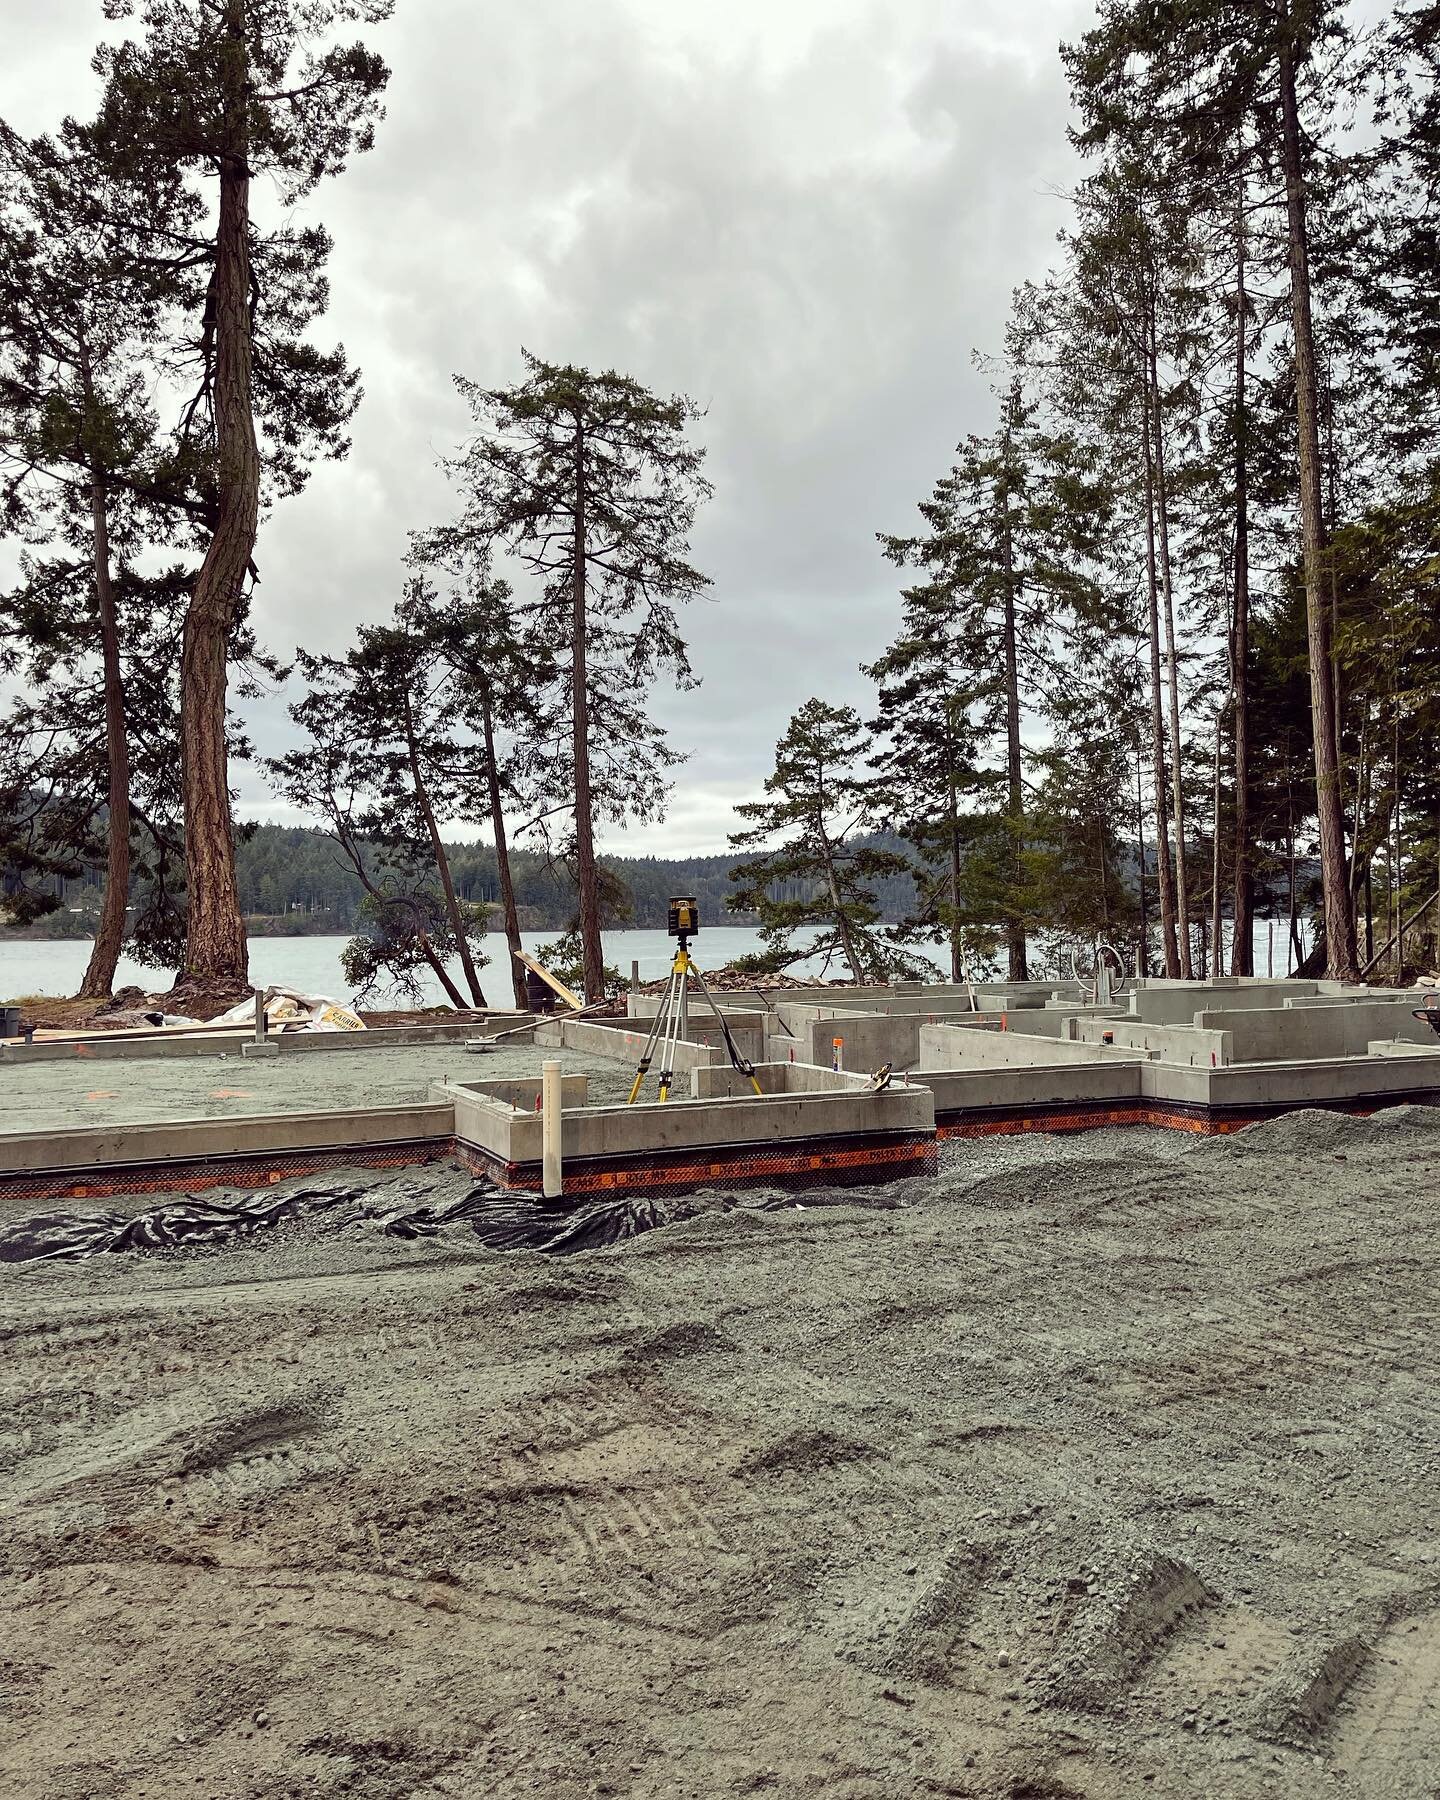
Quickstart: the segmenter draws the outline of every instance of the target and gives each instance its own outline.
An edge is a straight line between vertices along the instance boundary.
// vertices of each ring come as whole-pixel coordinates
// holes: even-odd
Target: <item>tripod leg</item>
[[[748,1078],[756,1095],[762,1095],[762,1090],[755,1072],[754,1065],[741,1055],[735,1043],[726,1019],[715,1001],[704,979],[703,974],[692,962],[690,966],[702,995],[717,1020],[732,1067],[739,1073]]]
[[[688,960],[683,945],[676,955],[672,975],[672,989],[670,1015],[664,1041],[663,1063],[659,1078],[658,1092],[661,1103],[668,1102],[673,1084],[675,1049],[681,1039],[681,1026],[685,1011]]]
[[[645,1076],[651,1065],[656,1044],[667,1018],[674,986],[675,974],[673,967],[643,1050],[626,1104],[634,1104],[639,1096]]]

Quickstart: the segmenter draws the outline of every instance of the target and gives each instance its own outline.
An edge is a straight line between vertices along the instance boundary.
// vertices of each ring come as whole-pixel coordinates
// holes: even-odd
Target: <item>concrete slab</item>
[[[286,1057],[260,1062],[244,1061],[237,1050],[177,1061],[169,1058],[131,1059],[96,1064],[83,1059],[0,1066],[0,1133],[60,1129],[79,1125],[210,1118],[218,1121],[257,1114],[424,1102],[433,1082],[453,1076],[456,1081],[474,1080],[482,1068],[486,1080],[536,1076],[546,1055],[558,1055],[566,1074],[589,1074],[595,1099],[622,1099],[630,1082],[623,1066],[603,1057],[573,1050],[548,1051],[512,1043],[488,1053],[482,1064],[465,1053],[462,1038],[423,1047],[375,1049],[363,1056]]]
[[[44,1061],[182,1058],[234,1054],[243,1043],[254,1041],[253,1028],[199,1026],[187,1029],[69,1033],[33,1041],[0,1039],[0,1070]],[[510,1011],[453,1022],[443,1020],[356,1032],[270,1032],[266,1041],[279,1045],[281,1055],[329,1054],[440,1044],[508,1031],[533,1016]]]

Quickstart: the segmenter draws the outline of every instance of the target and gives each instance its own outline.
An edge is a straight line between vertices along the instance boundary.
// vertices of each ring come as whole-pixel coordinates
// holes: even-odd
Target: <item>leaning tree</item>
[[[132,715],[153,725],[143,672],[130,685],[125,664],[152,659],[168,623],[154,608],[174,604],[169,586],[136,573],[147,552],[168,548],[188,531],[195,506],[193,489],[166,442],[153,400],[149,349],[187,290],[187,274],[150,258],[136,224],[133,192],[115,180],[84,128],[69,123],[59,136],[24,139],[0,122],[0,469],[6,533],[29,545],[18,584],[0,597],[0,665],[20,686],[4,736],[17,806],[62,860],[105,860],[105,888],[92,953],[78,992],[87,999],[108,996],[126,933],[132,869],[132,831],[147,813],[132,802]],[[178,180],[147,186],[148,226],[180,233],[192,222],[196,204]],[[24,888],[36,848],[12,838],[4,872]]]

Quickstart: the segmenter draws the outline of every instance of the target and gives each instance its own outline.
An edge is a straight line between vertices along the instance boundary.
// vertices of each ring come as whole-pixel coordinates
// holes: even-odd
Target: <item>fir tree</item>
[[[135,197],[116,182],[80,127],[70,126],[60,139],[24,140],[0,125],[0,467],[6,471],[4,523],[30,545],[20,586],[4,598],[1,619],[11,671],[25,670],[28,692],[11,722],[12,781],[26,779],[47,790],[51,778],[28,766],[29,743],[49,743],[49,761],[68,759],[72,790],[46,806],[46,834],[61,861],[89,852],[91,833],[104,832],[107,876],[92,953],[78,992],[83,998],[108,996],[126,933],[131,873],[131,713],[142,716],[137,693],[127,697],[124,662],[156,654],[156,633],[165,629],[150,605],[165,586],[139,580],[132,565],[145,551],[171,543],[188,516],[189,492],[167,457],[147,387],[148,351],[183,283],[143,256],[132,219]],[[151,223],[181,229],[194,209],[174,184],[150,191]],[[104,712],[98,743],[75,727],[92,716],[89,693],[97,684]],[[23,880],[36,848],[15,845],[15,870]],[[72,841],[63,849],[54,838],[63,820]],[[32,739],[32,728],[48,718],[51,729]],[[104,773],[103,783],[92,777],[92,755]]]
[[[321,353],[306,340],[306,327],[325,305],[324,265],[329,239],[315,226],[258,232],[250,210],[254,182],[272,183],[284,205],[293,205],[369,145],[388,71],[364,45],[332,43],[332,30],[351,21],[374,22],[390,16],[394,0],[107,0],[111,17],[139,16],[141,35],[97,51],[96,65],[106,84],[94,144],[119,177],[139,192],[171,182],[176,171],[215,179],[218,197],[205,222],[180,239],[157,227],[152,254],[176,271],[204,271],[172,358],[176,374],[191,373],[195,388],[178,427],[181,447],[196,447],[209,468],[201,563],[186,610],[181,666],[187,904],[186,975],[199,985],[245,983],[248,955],[236,884],[226,736],[227,663],[250,583],[268,464],[271,492],[295,490],[312,456],[343,454],[345,423],[359,396],[342,352]]]
[[[698,505],[711,491],[700,473],[704,452],[685,436],[700,414],[694,403],[680,395],[663,401],[627,375],[549,364],[525,353],[526,380],[505,390],[456,377],[477,421],[477,435],[447,467],[464,498],[458,521],[417,539],[415,555],[431,564],[508,548],[538,585],[538,593],[520,604],[529,631],[556,647],[570,726],[568,777],[559,791],[569,796],[586,995],[604,993],[600,898],[594,840],[596,818],[659,817],[667,791],[665,738],[643,711],[649,686],[666,673],[682,688],[696,685],[676,616],[679,605],[703,592],[709,580],[690,564],[689,535]]]
[[[900,566],[924,570],[926,580],[905,592],[907,610],[944,622],[950,687],[973,696],[980,730],[1000,751],[1000,829],[1005,841],[997,898],[1006,941],[1009,979],[1027,979],[1026,931],[1023,901],[1026,812],[1024,776],[1023,696],[1064,681],[1063,671],[1054,657],[1056,624],[1067,612],[1092,613],[1100,600],[1089,570],[1102,545],[1108,500],[1082,447],[1069,436],[1048,434],[1014,381],[1002,399],[998,428],[987,438],[972,437],[960,445],[957,462],[919,508],[926,529],[915,537],[880,535],[885,554]]]
[[[1358,977],[1343,807],[1326,537],[1320,379],[1311,262],[1311,238],[1317,178],[1312,139],[1301,126],[1308,93],[1331,99],[1336,77],[1320,65],[1346,55],[1348,40],[1341,9],[1327,2],[1295,8],[1283,0],[1252,7],[1225,0],[1188,4],[1105,0],[1098,25],[1065,54],[1083,121],[1077,140],[1085,151],[1153,155],[1158,145],[1175,150],[1175,159],[1204,169],[1225,168],[1250,125],[1265,135],[1253,148],[1281,174],[1288,271],[1288,308],[1296,431],[1296,503],[1307,605],[1317,814],[1330,972],[1345,980]]]
[[[879,783],[864,767],[869,740],[853,707],[834,707],[812,697],[793,716],[776,749],[775,769],[765,782],[766,799],[736,807],[747,828],[730,837],[731,848],[756,852],[732,871],[732,909],[756,912],[766,951],[748,965],[775,971],[803,958],[818,958],[825,969],[839,956],[856,984],[884,981],[899,973],[916,973],[920,965],[882,925],[872,885],[879,878],[909,870],[905,857],[856,841],[877,828],[881,796]],[[795,941],[800,930],[815,933],[809,941]]]

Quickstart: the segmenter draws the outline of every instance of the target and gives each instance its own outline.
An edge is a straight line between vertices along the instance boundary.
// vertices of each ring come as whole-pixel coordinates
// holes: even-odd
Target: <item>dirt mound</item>
[[[624,1351],[622,1361],[650,1364],[690,1357],[716,1354],[734,1355],[739,1347],[735,1340],[709,1322],[696,1320],[677,1323],[657,1332],[644,1333]]]
[[[934,1183],[934,1199],[997,1212],[1030,1206],[1068,1206],[1109,1195],[1120,1188],[1128,1191],[1149,1178],[1158,1189],[1172,1189],[1177,1178],[1172,1164],[1138,1155],[1128,1159],[1087,1160],[1073,1165],[1061,1156],[1048,1164],[1034,1164],[966,1178],[962,1169],[944,1172]]]
[[[1113,1702],[1133,1683],[1140,1668],[1187,1617],[1213,1599],[1208,1587],[1191,1566],[1171,1555],[1145,1556],[1097,1581],[1075,1583],[1088,1597],[1072,1614],[1061,1653],[1046,1673],[1045,1683],[1053,1699],[1084,1713],[1102,1710]]]
[[[248,981],[207,980],[196,977],[180,976],[169,991],[160,997],[160,1004],[166,1013],[202,1021],[215,1018],[254,996],[254,989]]]
[[[1211,1148],[1245,1154],[1257,1153],[1272,1156],[1318,1156],[1383,1144],[1390,1148],[1398,1147],[1399,1140],[1412,1136],[1429,1148],[1440,1134],[1440,1107],[1409,1105],[1382,1109],[1369,1117],[1324,1109],[1305,1109],[1254,1123],[1222,1138],[1210,1140]]]
[[[985,1546],[963,1542],[889,1574],[863,1591],[852,1608],[853,1622],[845,1627],[843,1655],[874,1673],[930,1683],[945,1683],[956,1677],[956,1665],[964,1660],[965,1634],[995,1553]]]
[[[807,1428],[790,1431],[736,1463],[735,1474],[742,1476],[778,1473],[808,1473],[831,1468],[838,1464],[868,1459],[873,1453],[872,1446],[824,1430]]]

